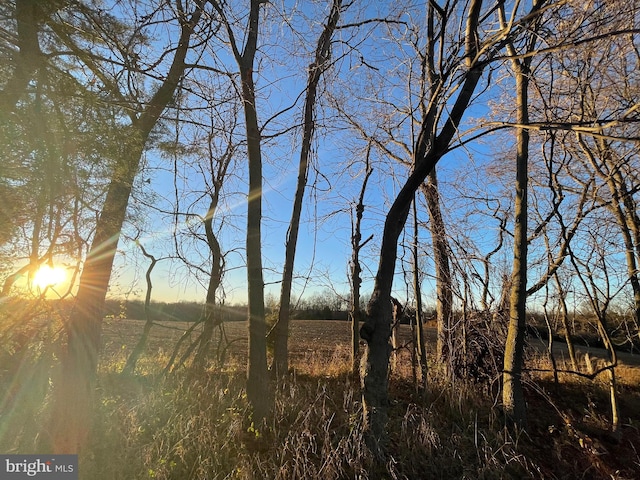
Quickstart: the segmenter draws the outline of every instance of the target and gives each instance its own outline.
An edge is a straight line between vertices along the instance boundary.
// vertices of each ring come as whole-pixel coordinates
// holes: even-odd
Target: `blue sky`
[[[363,176],[366,141],[337,114],[329,99],[333,97],[361,120],[364,129],[379,133],[381,118],[394,125],[393,140],[411,145],[409,110],[415,100],[415,83],[410,85],[405,74],[416,65],[402,27],[368,24],[364,27],[338,31],[334,48],[335,65],[325,75],[320,91],[313,165],[309,177],[296,260],[295,294],[333,289],[340,294],[348,294],[347,274],[351,248],[350,210],[358,195]],[[261,125],[272,118],[264,131],[263,259],[267,294],[279,294],[285,241],[296,181],[301,129],[287,130],[300,122],[306,72],[326,8],[325,2],[303,3],[303,10],[293,11],[294,2],[286,2],[287,18],[270,3],[254,75],[258,88],[258,114]],[[180,261],[167,258],[175,255],[173,237],[176,228],[183,233],[190,226],[202,234],[197,218],[181,215],[176,225],[170,214],[178,198],[181,211],[203,216],[209,203],[204,195],[206,152],[181,152],[176,156],[151,148],[146,154],[130,210],[130,218],[119,246],[111,294],[144,297],[146,287],[144,277],[148,263],[132,238],[137,236],[148,252],[161,259],[153,273],[155,301],[204,300],[206,276],[187,269]],[[500,197],[503,209],[509,210],[513,149],[510,135],[504,131],[449,153],[438,166],[443,210],[451,231],[453,253],[480,257],[497,245],[498,221],[490,215]],[[214,222],[227,263],[224,281],[225,302],[244,302],[246,285],[243,250],[246,203],[246,162],[242,147],[238,147]],[[375,150],[372,159],[374,170],[365,199],[365,209],[362,238],[374,237],[361,252],[364,296],[371,291],[385,213],[408,169]],[[229,143],[241,143],[244,133],[241,116],[233,116],[234,104],[222,102],[234,93],[227,76],[217,77],[205,71],[194,70],[187,76],[187,86],[201,91],[220,110],[211,125],[214,150],[221,153]],[[490,114],[490,101],[509,97],[509,75],[502,76],[497,90],[484,91],[469,111],[463,130],[477,118]],[[211,43],[198,62],[230,72],[232,79],[237,67],[223,41]],[[177,136],[183,144],[197,138],[196,144],[204,148],[208,131],[182,125],[177,132],[170,121],[162,126],[165,143]],[[398,5],[394,2],[368,2],[359,10],[349,9],[344,21],[384,16]],[[207,250],[204,242],[181,235],[179,242],[186,258],[206,270]],[[426,271],[423,286],[426,306],[433,295],[428,228],[421,228],[421,261]],[[407,295],[401,272],[410,260],[400,244],[398,255],[406,261],[397,263],[396,295],[403,298]],[[508,235],[502,253],[495,258],[497,269],[508,269],[510,250]],[[168,42],[166,34],[155,37],[148,53],[151,61]],[[412,7],[412,18],[424,18],[424,2],[416,2]],[[494,157],[503,160],[492,174],[484,169]],[[194,113],[180,112],[204,123],[211,121]],[[479,268],[478,260],[471,260],[465,269]],[[420,223],[426,224],[426,211],[420,208]],[[234,117],[239,122],[236,130],[230,132]],[[532,264],[532,279],[541,267]],[[402,241],[407,247],[412,231]],[[180,176],[174,183],[174,165]],[[192,99],[188,95],[184,99],[186,107]],[[290,25],[299,33],[292,36]]]
[[[393,36],[404,32],[394,26],[369,24],[364,28],[337,31],[333,55],[336,63],[323,79],[317,113],[318,128],[314,145],[314,167],[310,172],[296,259],[294,293],[312,293],[329,288],[346,295],[349,290],[347,279],[351,249],[351,208],[359,194],[364,168],[365,141],[339,117],[328,102],[329,93],[350,103],[349,109],[361,116],[366,128],[376,130],[376,113],[386,114],[390,104],[380,104],[379,100],[392,101],[401,108],[408,108],[410,103],[406,73],[413,58],[407,44]],[[303,10],[288,18],[289,23],[306,34],[302,37],[287,37],[289,30],[280,24],[279,13],[270,12],[271,25],[262,39],[255,77],[258,88],[258,116],[262,123],[284,108],[296,104],[267,126],[264,132],[263,258],[266,293],[279,294],[285,242],[297,177],[300,137],[299,129],[270,138],[300,121],[306,71],[320,26],[317,20],[326,14],[326,4],[304,4]],[[228,252],[224,288],[227,303],[245,302],[246,274],[243,255],[246,202],[246,162],[240,149],[216,219],[222,250]],[[362,226],[363,240],[373,234],[373,239],[361,252],[363,267],[363,295],[370,294],[385,213],[408,169],[375,151],[372,159],[374,170],[365,199],[366,208]],[[153,273],[154,299],[170,301],[204,299],[203,277],[199,280],[178,261],[166,259],[159,262]],[[145,296],[144,274],[148,264],[134,243],[123,238],[112,285],[112,294]],[[140,183],[144,193],[155,193],[153,204],[170,212],[174,200],[173,159],[150,150],[147,154],[147,169],[141,173],[141,178],[150,178],[151,184]],[[476,145],[452,152],[440,163],[439,174],[443,196],[454,192],[459,172],[472,173],[482,169],[487,147]],[[140,239],[149,252],[159,257],[172,256],[174,224],[168,216],[147,212],[138,222],[143,230]],[[203,179],[197,167],[187,164],[195,158],[179,158],[181,177],[178,197],[184,207],[203,190]],[[395,2],[369,3],[359,11],[353,7],[345,14],[344,21],[385,16]],[[205,54],[204,60],[235,73],[237,67],[223,45],[212,53]],[[203,242],[184,240],[189,257],[200,264],[208,252]],[[475,234],[492,248],[496,228],[488,222]],[[401,142],[411,145],[406,115],[396,133]],[[402,280],[402,265],[399,261],[395,295],[405,297],[406,288]],[[428,231],[423,228],[420,236],[424,240],[422,261],[428,268]],[[487,107],[481,102],[470,110],[470,116],[478,117],[487,113]],[[448,201],[444,208],[451,215],[464,211],[464,207]],[[411,15],[418,19],[424,14],[424,4],[416,4]],[[433,279],[426,275],[423,288],[427,296],[432,289]],[[242,141],[243,127],[241,122],[231,139]],[[268,35],[283,35],[293,43],[273,41]],[[193,213],[204,214],[206,201],[201,200]],[[485,219],[468,216],[465,221],[476,226]],[[229,138],[213,140],[221,151]],[[421,208],[419,221],[426,222],[426,213]],[[399,247],[399,255],[409,261],[406,251]],[[181,217],[177,228],[184,229],[185,217]],[[354,51],[345,45],[347,41],[358,47]],[[486,178],[478,188],[489,188]]]
[[[411,50],[400,36],[404,27],[368,24],[364,27],[337,31],[333,57],[337,62],[324,77],[317,113],[318,129],[314,146],[314,168],[310,173],[304,208],[296,261],[295,293],[311,293],[329,288],[345,295],[348,291],[347,275],[351,248],[350,210],[357,198],[362,180],[365,141],[339,117],[328,101],[329,94],[345,102],[371,132],[376,130],[377,116],[390,114],[400,118],[395,139],[411,145],[407,117],[379,101],[393,101],[398,107],[408,109],[415,98],[408,94],[407,72],[412,61]],[[285,109],[264,131],[263,158],[264,162],[263,241],[264,275],[268,293],[278,293],[287,230],[295,187],[300,143],[300,129],[286,130],[300,121],[306,74],[327,4],[323,2],[303,3],[303,9],[292,13],[295,2],[284,2],[288,13],[285,23],[278,9],[270,6],[266,15],[267,23],[254,73],[258,88],[258,115],[261,123]],[[178,260],[166,258],[175,255],[173,240],[174,230],[184,231],[193,217],[180,216],[176,225],[167,212],[173,211],[177,197],[182,212],[192,205],[189,213],[201,215],[206,211],[202,154],[183,153],[176,157],[152,148],[146,154],[130,207],[130,219],[121,238],[110,294],[144,297],[146,287],[144,277],[148,262],[132,238],[137,237],[148,252],[160,259],[152,275],[154,285],[153,298],[157,300],[204,300],[204,275],[199,279]],[[221,247],[227,254],[227,270],[224,282],[227,303],[245,301],[246,275],[243,256],[246,201],[246,161],[240,147],[224,191],[216,221]],[[365,199],[366,208],[363,224],[363,238],[374,237],[361,252],[363,267],[363,295],[371,291],[385,213],[408,169],[375,151],[372,159],[374,170]],[[459,169],[474,170],[479,162],[467,149],[454,152],[445,159],[439,169],[443,192],[455,184]],[[189,87],[196,89],[210,88],[210,101],[215,103],[233,91],[225,77],[217,78],[204,71],[192,71],[187,79]],[[199,56],[199,62],[233,73],[237,68],[224,42],[214,43]],[[353,5],[345,15],[345,22],[385,16],[398,5],[394,2],[365,2],[365,6]],[[205,244],[192,238],[179,237],[185,258],[207,269]],[[203,146],[206,133],[182,125],[177,133],[173,124],[168,121],[163,127],[163,141],[168,142],[177,134],[183,144],[198,136],[198,145]],[[139,53],[151,63],[171,41],[172,30],[155,31],[148,50]],[[235,133],[214,135],[213,145],[222,152],[227,142],[241,142],[244,131],[241,117]],[[414,18],[424,18],[424,3],[416,2],[411,13]],[[216,129],[228,126],[229,118],[223,112],[213,125]],[[397,281],[397,296],[404,296],[405,286]],[[484,107],[476,107],[470,114],[478,116],[486,112]],[[452,215],[458,207],[448,200],[446,208]],[[424,288],[427,295],[433,282],[427,275]],[[173,171],[175,164],[181,175],[174,183]],[[424,228],[421,234],[427,250],[428,234]],[[292,36],[288,24],[303,34]],[[422,261],[428,267],[429,258],[425,253]],[[161,211],[151,209],[143,203],[151,204]],[[421,222],[427,221],[422,209]],[[222,106],[222,111],[235,108]]]

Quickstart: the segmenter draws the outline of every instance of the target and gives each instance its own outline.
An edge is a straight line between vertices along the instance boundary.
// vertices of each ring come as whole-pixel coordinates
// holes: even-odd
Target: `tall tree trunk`
[[[381,242],[380,257],[371,298],[369,302],[365,321],[360,330],[360,337],[367,342],[361,364],[361,377],[363,397],[363,414],[364,426],[369,446],[378,458],[384,456],[386,437],[385,433],[388,416],[388,373],[390,349],[389,341],[392,318],[391,305],[391,293],[396,264],[398,240],[406,222],[415,193],[432,169],[447,151],[463,115],[467,108],[482,74],[484,64],[477,62],[477,29],[482,0],[473,0],[470,4],[468,13],[465,57],[467,70],[456,99],[440,131],[436,136],[435,112],[425,115],[415,146],[413,170],[397,195],[386,216]],[[432,102],[434,110],[437,102]]]
[[[529,122],[528,93],[532,56],[519,60],[513,44],[507,43],[507,51],[510,56],[515,79],[516,103],[516,124],[521,125],[516,130],[516,166],[514,228],[514,254],[511,279],[508,329],[504,355],[503,374],[503,406],[508,424],[524,426],[526,422],[526,408],[521,378],[522,374],[526,320],[527,276],[527,262],[528,240],[527,234],[528,216],[528,173],[529,151],[529,132],[526,126]],[[531,28],[532,33],[525,45],[526,53],[534,51],[537,38],[535,32],[540,21],[538,16]],[[538,11],[546,0],[533,0],[532,12]],[[502,3],[498,10],[502,26],[507,24],[504,13],[504,7]]]
[[[267,357],[267,343],[266,339],[267,329],[265,314],[261,240],[262,202],[262,172],[261,135],[258,123],[253,68],[257,44],[261,0],[251,0],[246,43],[241,55],[232,39],[232,44],[240,71],[242,86],[242,96],[246,127],[249,182],[247,213],[246,249],[248,295],[248,311],[249,333],[247,376],[247,397],[253,409],[253,420],[257,422],[262,421],[267,415],[271,407],[271,394],[268,376]],[[233,34],[230,25],[227,21],[227,30],[233,40]]]
[[[308,168],[311,157],[311,147],[315,130],[314,110],[316,101],[318,85],[322,74],[326,69],[331,56],[331,39],[339,18],[342,4],[342,0],[333,0],[331,10],[325,26],[317,44],[314,62],[310,65],[307,83],[307,90],[304,108],[302,145],[300,154],[298,176],[292,214],[287,237],[285,251],[285,258],[278,319],[274,328],[274,350],[273,369],[276,375],[285,374],[288,370],[288,336],[292,281],[302,205],[308,176]]]
[[[514,253],[511,283],[508,331],[505,347],[503,381],[503,406],[507,419],[517,425],[523,426],[526,421],[525,399],[521,381],[526,320],[526,311],[527,251],[528,247],[527,236],[528,153],[529,143],[529,131],[525,128],[518,128],[516,136],[517,147],[514,228]],[[516,77],[516,92],[517,124],[522,125],[528,124],[528,96],[529,66],[514,59],[513,64]]]
[[[244,104],[247,129],[247,144],[249,164],[249,189],[247,215],[246,250],[248,290],[249,344],[247,395],[252,406],[255,420],[260,420],[266,416],[270,407],[266,346],[266,337],[267,331],[264,302],[264,286],[262,266],[261,237],[262,202],[262,163],[260,143],[260,136],[255,108],[255,96],[251,69],[242,68]]]
[[[179,43],[175,51],[173,61],[166,78],[150,100],[146,109],[137,117],[133,118],[129,140],[123,147],[119,161],[115,168],[100,216],[96,225],[96,231],[81,276],[75,303],[66,325],[67,335],[67,348],[62,357],[62,373],[58,384],[54,386],[54,403],[51,430],[51,448],[56,453],[77,453],[85,443],[90,427],[94,384],[97,371],[104,303],[110,280],[114,259],[134,180],[139,168],[141,156],[150,133],[167,105],[171,100],[185,69],[185,61],[191,35],[201,16],[201,6],[189,18],[183,18]]]
[[[416,305],[414,343],[415,341],[414,350],[416,359],[420,373],[417,386],[418,390],[422,390],[423,393],[426,393],[428,367],[426,353],[422,309],[423,309],[418,256],[418,245],[419,241],[417,207],[414,197],[413,208],[413,217],[414,223],[413,227],[414,233],[414,239],[412,247],[413,273],[413,283]]]
[[[228,36],[230,47],[239,68],[241,83],[241,91],[246,128],[249,181],[249,189],[247,203],[246,257],[247,267],[249,340],[246,389],[249,402],[253,408],[252,417],[253,421],[260,422],[267,416],[271,407],[272,397],[269,383],[267,361],[267,327],[265,315],[261,241],[262,199],[262,174],[261,135],[258,121],[253,70],[259,32],[260,8],[263,0],[251,0],[245,35],[245,44],[241,52],[232,25],[226,15],[225,2],[211,0],[211,4],[222,19]]]
[[[449,247],[446,235],[446,229],[440,207],[440,201],[436,171],[435,167],[427,177],[427,181],[421,186],[427,203],[430,221],[430,228],[433,246],[433,257],[435,266],[436,282],[437,341],[436,348],[437,363],[442,362],[447,368],[450,363],[450,344],[453,291],[449,259]]]
[[[55,389],[53,427],[51,431],[53,436],[53,451],[60,454],[77,453],[84,444],[90,429],[93,391],[98,362],[98,356],[101,343],[101,331],[105,297],[107,292],[120,233],[124,220],[127,206],[142,149],[138,147],[127,156],[128,161],[110,183],[104,205],[96,228],[96,232],[81,275],[76,301],[66,325],[67,335],[67,349],[62,359],[62,375]]]

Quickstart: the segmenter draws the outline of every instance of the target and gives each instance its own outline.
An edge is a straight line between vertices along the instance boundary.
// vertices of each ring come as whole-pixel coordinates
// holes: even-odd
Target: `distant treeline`
[[[196,302],[182,302],[170,303],[153,301],[150,305],[148,314],[153,321],[181,321],[192,322],[200,319],[203,309],[203,304]],[[146,319],[143,300],[108,299],[106,303],[105,316],[117,318]],[[347,310],[334,310],[325,306],[317,308],[305,308],[292,311],[292,318],[297,319],[320,320],[348,320],[348,314]],[[217,316],[226,322],[233,321],[243,321],[247,319],[247,305],[242,305],[218,306]]]
[[[299,320],[348,320],[349,314],[346,303],[334,301],[323,303],[312,297],[311,300],[305,300],[298,302],[298,307],[291,311],[291,318]],[[203,304],[198,302],[180,302],[172,303],[152,301],[149,310],[149,314],[152,319],[158,321],[185,321],[190,322],[199,320],[203,310]],[[146,319],[143,300],[107,299],[105,316],[117,318]],[[224,305],[218,307],[217,315],[224,321],[243,321],[247,319],[247,305]],[[399,323],[409,324],[415,316],[415,310],[410,306],[403,310]],[[277,307],[267,300],[265,305],[267,317],[277,316]],[[430,309],[423,313],[424,322],[434,318],[436,313]]]

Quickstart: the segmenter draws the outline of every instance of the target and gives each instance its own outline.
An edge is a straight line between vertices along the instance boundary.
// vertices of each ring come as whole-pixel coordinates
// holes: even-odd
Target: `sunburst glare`
[[[66,269],[62,267],[56,266],[44,265],[39,268],[35,274],[32,282],[33,286],[41,290],[43,290],[48,287],[52,287],[63,282],[66,279],[67,275]]]

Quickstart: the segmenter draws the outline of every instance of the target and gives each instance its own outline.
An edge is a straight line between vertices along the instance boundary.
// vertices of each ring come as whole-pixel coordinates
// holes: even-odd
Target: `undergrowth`
[[[529,417],[528,429],[514,432],[505,430],[496,389],[462,381],[447,382],[437,369],[431,369],[427,392],[416,392],[407,368],[391,377],[387,456],[383,461],[375,460],[366,448],[362,428],[359,383],[349,372],[349,361],[344,349],[338,348],[331,359],[309,357],[293,364],[293,373],[277,384],[273,413],[266,423],[252,423],[245,392],[245,373],[240,363],[225,369],[215,368],[196,374],[184,367],[165,378],[160,375],[165,359],[143,362],[143,373],[133,376],[121,376],[122,358],[115,356],[101,363],[91,441],[80,454],[80,478],[100,480],[163,479],[189,480],[258,479],[503,479],[640,478],[639,418],[640,392],[637,384],[620,382],[623,421],[622,434],[615,436],[608,432],[606,385],[568,377],[556,384],[549,377],[528,377],[526,387]],[[44,367],[32,360],[16,370],[27,379],[21,384],[6,371],[0,380],[15,399],[10,403],[4,394],[0,419],[0,451],[4,453],[37,453],[37,422],[46,418],[48,397],[41,376],[27,375]],[[38,380],[36,396],[19,395],[33,377]]]

